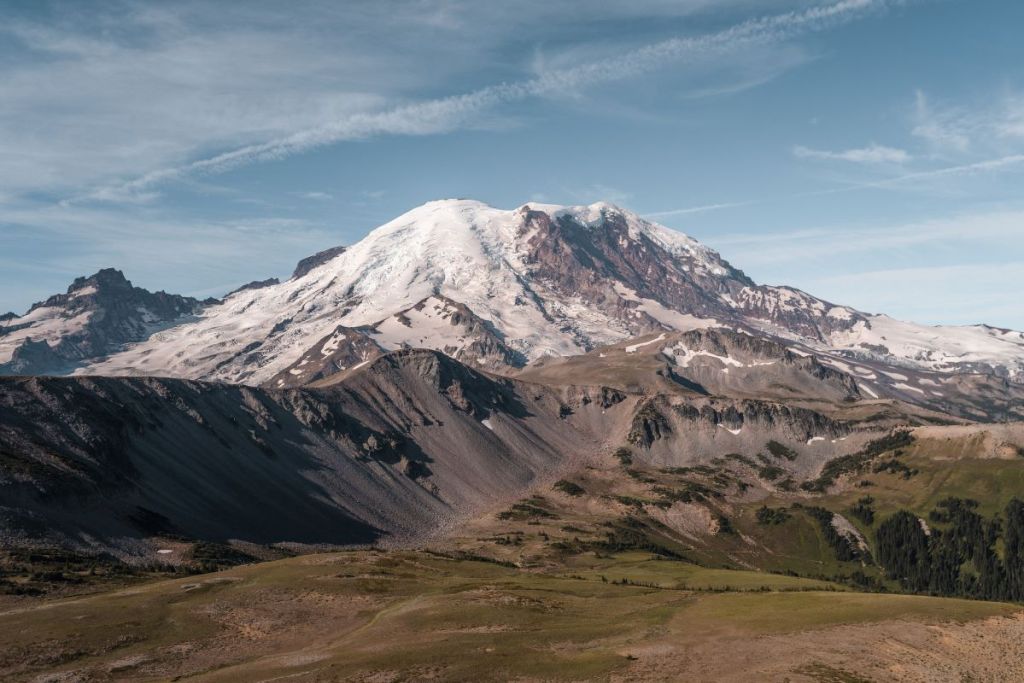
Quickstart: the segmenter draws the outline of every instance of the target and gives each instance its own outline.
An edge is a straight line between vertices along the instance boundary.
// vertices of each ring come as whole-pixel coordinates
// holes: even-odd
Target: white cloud
[[[706,243],[758,281],[792,285],[831,301],[918,322],[957,324],[984,323],[1024,330],[1024,313],[1016,283],[1024,279],[1024,208],[999,211],[965,213],[928,220],[874,225],[829,225],[802,230],[707,236]]]
[[[319,201],[323,201],[330,200],[334,198],[332,194],[320,191],[308,191],[308,192],[299,193],[302,198]]]
[[[990,152],[1006,152],[1005,143],[1024,138],[1024,97],[1017,93],[1009,92],[992,96],[982,105],[973,107],[963,106],[934,107],[925,92],[917,91],[915,97],[912,134],[926,141],[934,152],[945,154],[962,154],[981,148]]]
[[[730,203],[720,203],[694,206],[654,212],[644,214],[644,218],[651,218],[655,219],[673,216],[707,212],[750,205],[755,202],[734,202]]]
[[[769,265],[780,263],[811,262],[823,258],[869,252],[884,253],[899,250],[911,250],[931,246],[965,245],[976,249],[981,244],[1002,245],[1004,252],[1011,248],[1024,252],[1024,209],[980,213],[971,213],[903,224],[875,226],[841,225],[795,231],[736,234],[714,237],[711,245],[742,266]]]
[[[793,147],[793,154],[799,158],[830,160],[835,160],[867,164],[902,164],[911,160],[911,156],[906,150],[871,143],[868,147],[836,151],[821,150],[800,146]]]
[[[1015,95],[1007,98],[1004,104],[1003,111],[1003,115],[996,125],[997,131],[1001,136],[1013,138],[1020,138],[1024,139],[1024,96]]]
[[[925,93],[919,90],[915,94],[915,124],[911,131],[912,135],[923,139],[935,149],[943,151],[967,152],[971,145],[970,134],[974,125],[964,113],[956,110],[936,111],[931,107]]]
[[[446,132],[465,125],[493,107],[532,98],[560,94],[641,75],[663,67],[699,57],[703,59],[741,48],[780,42],[809,32],[820,31],[886,6],[886,0],[841,0],[832,4],[749,20],[716,33],[668,39],[618,55],[556,70],[547,70],[529,80],[504,83],[453,96],[404,104],[390,109],[353,112],[326,118],[326,123],[304,128],[267,141],[248,144],[192,162],[153,170],[127,182],[106,184],[87,192],[86,198],[116,200],[148,192],[158,184],[193,174],[213,173],[260,161],[278,159],[321,146],[380,135],[422,135]]]
[[[261,216],[230,220],[162,217],[146,207],[118,207],[114,210],[102,208],[27,205],[0,209],[0,270],[9,277],[0,291],[0,307],[24,310],[31,296],[35,299],[64,289],[73,277],[92,273],[103,267],[119,267],[140,286],[187,294],[229,291],[236,283],[277,275],[287,275],[298,260],[317,250],[346,242],[343,234],[313,222],[285,217]],[[34,285],[41,281],[50,283],[44,292],[37,286],[31,293],[10,279],[29,274]]]
[[[634,196],[630,192],[599,183],[595,184],[585,187],[567,189],[566,192],[573,200],[584,204],[588,204],[600,201],[606,201],[616,204],[625,204]]]
[[[894,317],[930,324],[976,324],[985,323],[1013,329],[1024,329],[1024,311],[1021,307],[1018,292],[1006,284],[1024,279],[1024,260],[999,263],[972,264],[968,263],[861,271],[810,280],[805,283],[817,294],[869,311],[886,313]]]

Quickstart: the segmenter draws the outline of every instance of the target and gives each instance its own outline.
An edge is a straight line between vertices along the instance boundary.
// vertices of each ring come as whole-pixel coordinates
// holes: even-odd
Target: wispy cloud
[[[902,186],[908,187],[946,178],[965,177],[1016,171],[1024,168],[1024,154],[1015,154],[970,163],[943,167],[892,176],[875,180],[857,182],[834,188],[774,196],[763,199],[718,203],[646,213],[645,217],[653,219],[757,205],[782,202],[809,197],[815,197],[883,189],[893,189]],[[1018,227],[1019,231],[1024,232],[1024,227]]]
[[[756,202],[735,202],[710,204],[687,207],[648,213],[643,215],[647,218],[662,218],[666,217],[707,212],[739,207],[751,205]]]
[[[912,135],[922,139],[939,151],[953,151],[962,153],[968,151],[971,143],[970,132],[975,126],[963,112],[955,110],[935,111],[923,91],[918,90],[915,94],[915,110],[914,114],[915,124],[911,131]]]
[[[754,265],[800,262],[812,262],[823,257],[862,252],[879,252],[956,244],[976,247],[980,244],[1017,244],[1024,231],[1024,210],[961,214],[945,218],[901,224],[877,226],[840,225],[793,231],[733,234],[715,237],[712,245],[741,264]]]
[[[617,204],[626,204],[633,196],[631,192],[599,183],[594,184],[586,187],[574,188],[567,188],[565,192],[573,201],[588,204],[599,201],[606,201]]]
[[[984,322],[1024,330],[1024,313],[1015,284],[1024,278],[1024,209],[965,213],[928,220],[865,225],[841,223],[799,230],[707,236],[707,243],[759,281],[794,285],[828,300],[873,312],[882,312],[904,319],[930,323],[964,324]]]
[[[127,182],[104,185],[85,194],[81,199],[123,200],[148,191],[157,184],[189,175],[221,172],[246,164],[279,159],[318,147],[380,135],[425,135],[451,131],[499,105],[591,87],[641,75],[697,56],[706,57],[727,53],[738,48],[783,41],[806,33],[824,30],[888,6],[887,0],[841,0],[833,4],[749,20],[722,31],[702,35],[672,38],[619,55],[563,69],[546,71],[532,79],[494,85],[458,95],[407,104],[383,111],[354,113],[272,140],[248,145],[185,164],[155,170]]]
[[[880,186],[893,185],[915,181],[954,176],[974,175],[994,172],[1018,167],[1024,164],[1024,154],[1014,154],[992,159],[906,174],[885,180],[867,184],[864,186]]]
[[[11,279],[5,282],[3,307],[24,310],[30,296],[34,299],[62,290],[73,276],[90,274],[103,267],[119,267],[140,286],[189,294],[227,289],[258,277],[287,274],[296,261],[317,249],[346,242],[346,236],[315,222],[284,216],[257,216],[223,220],[167,217],[133,207],[32,206],[0,207],[0,254],[19,254],[19,258],[0,258],[0,270],[10,277],[31,273],[35,279],[46,277],[53,282],[44,289],[29,291]]]
[[[871,181],[854,183],[843,187],[814,192],[804,193],[794,196],[816,196],[874,189],[897,188],[901,186],[921,185],[928,182],[949,178],[974,176],[1015,171],[1024,166],[1024,154],[1013,154],[1006,156],[963,164],[930,169],[903,174]]]
[[[935,106],[923,91],[915,91],[912,134],[926,142],[935,153],[942,154],[964,154],[978,149],[990,151],[1001,149],[1006,143],[1024,139],[1024,96],[1011,92],[993,95],[982,104],[975,106]]]
[[[300,197],[311,200],[320,201],[326,201],[334,198],[332,194],[320,191],[309,191],[298,194]]]
[[[866,164],[902,164],[911,160],[911,155],[905,150],[872,143],[866,147],[838,151],[820,150],[797,145],[792,149],[795,157],[808,159],[834,160]]]
[[[987,323],[1019,329],[1024,328],[1024,323],[1018,293],[1005,283],[1024,280],[1024,261],[1013,260],[997,263],[965,263],[865,270],[807,280],[807,285],[820,295],[834,298],[848,304],[884,312],[894,317],[932,324],[974,324]]]

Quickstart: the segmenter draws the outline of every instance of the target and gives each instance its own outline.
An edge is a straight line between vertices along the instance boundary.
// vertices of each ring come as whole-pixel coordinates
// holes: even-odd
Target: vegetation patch
[[[225,544],[203,541],[199,541],[193,547],[190,554],[193,561],[198,564],[203,572],[217,571],[224,568],[255,562],[258,558]]]
[[[766,447],[770,454],[777,459],[785,459],[789,461],[793,461],[798,457],[798,453],[780,442],[773,440],[767,442]]]
[[[512,505],[510,509],[502,512],[498,514],[498,519],[505,520],[512,520],[521,521],[533,519],[557,519],[557,515],[531,502],[520,502]]]
[[[866,558],[862,552],[849,537],[839,532],[833,525],[834,513],[826,509],[815,506],[803,506],[795,503],[794,508],[801,509],[818,522],[820,529],[825,540],[834,553],[837,560],[842,561],[858,561]]]
[[[1007,503],[1002,520],[997,514],[988,519],[977,513],[978,501],[951,497],[941,501],[929,514],[929,526],[908,510],[900,510],[884,521],[877,530],[877,554],[888,578],[898,581],[902,589],[912,592],[993,600],[1024,602],[1024,502],[1016,498]]]
[[[677,502],[691,503],[696,502],[705,502],[711,499],[721,499],[725,497],[723,492],[699,482],[685,480],[675,487],[659,486],[654,488],[653,492],[658,495],[659,499],[656,504],[660,507],[666,508]]]
[[[573,482],[564,479],[556,482],[553,486],[554,489],[561,491],[569,496],[576,497],[584,495],[586,492],[584,488]]]
[[[868,442],[865,447],[856,453],[831,460],[825,466],[817,479],[806,482],[801,485],[802,489],[812,492],[826,492],[841,475],[863,471],[867,464],[877,457],[888,451],[896,451],[912,444],[914,439],[911,433],[905,430],[897,430],[887,436]]]
[[[899,460],[895,456],[893,458],[877,463],[872,467],[872,472],[876,474],[881,473],[887,473],[896,475],[900,475],[904,479],[909,479],[920,472],[915,468],[911,468]]]
[[[782,524],[789,520],[792,515],[784,508],[771,508],[763,506],[756,511],[756,518],[758,523],[765,526]]]
[[[649,530],[644,521],[634,516],[628,516],[623,519],[611,524],[604,540],[588,542],[586,548],[599,552],[610,553],[620,553],[634,551],[646,552],[663,557],[674,559],[685,559],[680,553],[653,539]]]
[[[863,496],[851,507],[849,511],[851,515],[866,525],[870,526],[874,523],[875,513],[873,506],[874,500],[873,496]]]

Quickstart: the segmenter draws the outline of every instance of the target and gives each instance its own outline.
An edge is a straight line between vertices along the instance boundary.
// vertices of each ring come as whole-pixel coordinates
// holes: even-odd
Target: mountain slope
[[[418,344],[453,353],[463,360],[491,369],[514,368],[547,356],[569,356],[651,332],[727,326],[791,341],[797,345],[851,359],[946,373],[981,373],[1020,383],[1024,376],[1024,333],[985,327],[923,327],[833,304],[792,288],[758,285],[711,250],[692,239],[609,204],[570,207],[530,204],[508,212],[466,199],[427,203],[380,227],[352,247],[330,249],[304,261],[288,282],[233,293],[221,304],[206,308],[197,319],[172,327],[108,359],[90,364],[83,372],[99,374],[154,374],[261,384],[284,371],[339,326],[372,330],[374,341],[387,350]],[[455,318],[440,309],[456,307],[462,325],[444,326]]]
[[[116,351],[125,343],[143,340],[161,328],[198,313],[210,302],[161,292],[152,293],[132,285],[121,272],[113,269],[104,269],[91,276],[76,279],[64,294],[55,295],[35,305],[23,316],[6,315],[0,318],[0,374],[35,374],[65,372],[85,361]]]
[[[346,383],[315,390],[275,390],[157,378],[6,378],[0,381],[0,524],[3,547],[46,540],[74,547],[115,548],[130,554],[146,553],[146,537],[177,535],[197,539],[347,544],[406,537],[422,538],[475,511],[520,494],[531,484],[597,447],[585,430],[564,419],[556,392],[482,374],[434,351],[403,351],[378,358],[348,377]]]

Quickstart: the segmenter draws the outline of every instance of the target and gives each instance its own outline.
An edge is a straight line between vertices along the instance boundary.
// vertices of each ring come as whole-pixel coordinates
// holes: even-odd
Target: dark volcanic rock
[[[311,270],[345,252],[347,248],[346,246],[337,246],[319,252],[303,259],[299,261],[292,275],[292,279],[300,278]]]
[[[566,460],[594,450],[598,444],[558,415],[561,403],[554,392],[483,374],[435,351],[409,350],[378,357],[345,382],[320,389],[275,390],[161,378],[57,377],[0,378],[0,538],[6,545],[46,542],[138,553],[149,536],[170,533],[192,539],[341,544],[372,543],[383,535],[398,539],[427,537],[443,525],[523,494],[530,484]]]
[[[34,304],[25,316],[9,319],[8,324],[0,329],[0,340],[6,340],[13,350],[10,361],[0,364],[0,374],[40,374],[65,372],[80,362],[108,354],[127,343],[144,339],[157,330],[186,316],[198,313],[206,303],[193,299],[160,291],[153,293],[132,285],[119,270],[104,269],[91,276],[77,278],[64,294],[55,295],[42,302]],[[44,349],[40,344],[47,344],[49,350]]]
[[[265,387],[284,388],[304,386],[320,381],[337,374],[360,366],[384,353],[383,349],[363,331],[339,325],[333,332],[319,340],[296,361],[265,383]]]
[[[14,350],[11,360],[0,368],[7,370],[6,374],[18,375],[39,374],[38,368],[50,368],[52,373],[60,372],[66,361],[53,351],[49,344],[45,341],[34,341],[30,338],[26,338],[22,344]]]
[[[224,299],[239,292],[250,290],[259,289],[275,285],[280,284],[280,280],[277,278],[270,278],[263,280],[259,280],[250,282],[239,287],[224,295]]]
[[[527,361],[523,354],[509,347],[494,326],[477,315],[466,305],[439,294],[435,294],[375,325],[369,333],[393,338],[408,337],[411,341],[403,343],[408,348],[416,348],[423,345],[419,339],[431,338],[430,348],[438,348],[448,355],[464,363],[492,371],[503,371],[524,366]],[[395,331],[402,332],[404,327],[407,332],[396,335]],[[442,330],[441,337],[434,339],[438,334]]]
[[[612,206],[602,209],[600,220],[583,223],[568,214],[552,219],[548,213],[523,208],[523,233],[530,233],[528,261],[533,278],[553,285],[562,292],[578,295],[591,306],[619,318],[626,318],[636,335],[662,327],[633,302],[608,285],[613,281],[624,283],[639,297],[652,299],[669,309],[707,318],[722,320],[736,319],[738,314],[764,321],[815,339],[824,339],[828,333],[850,328],[864,317],[847,309],[839,316],[828,315],[835,305],[791,288],[758,285],[714,252],[695,244],[671,249],[642,233],[631,232],[628,219]]]

